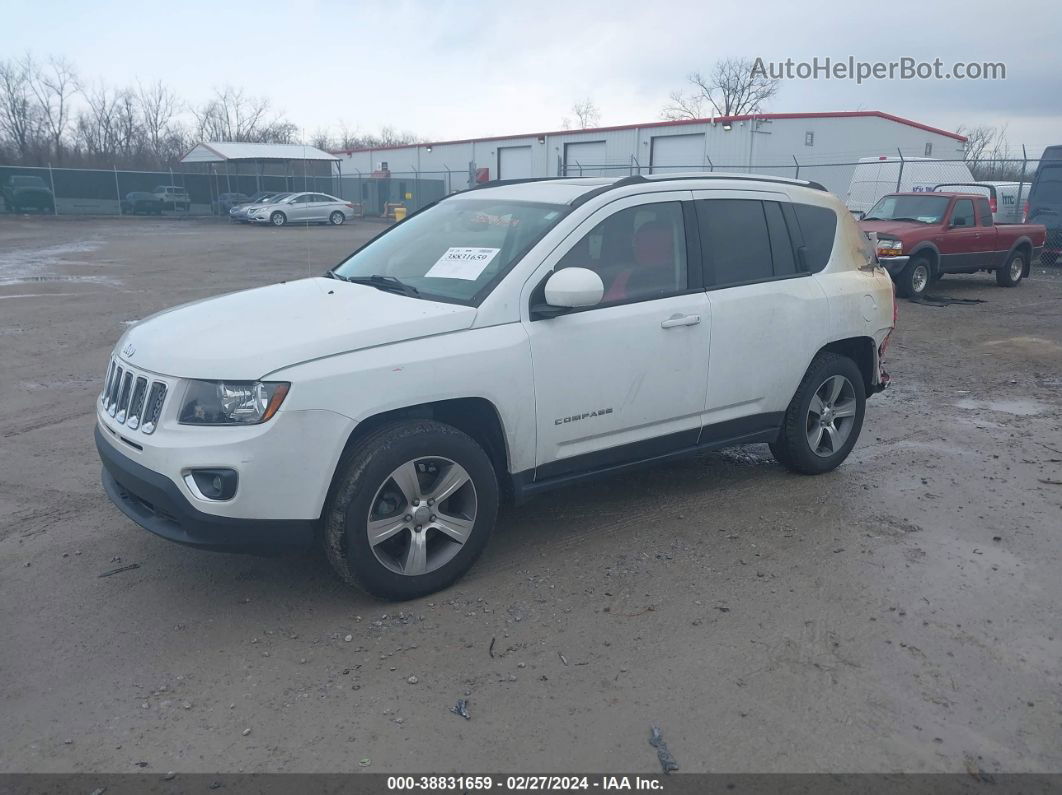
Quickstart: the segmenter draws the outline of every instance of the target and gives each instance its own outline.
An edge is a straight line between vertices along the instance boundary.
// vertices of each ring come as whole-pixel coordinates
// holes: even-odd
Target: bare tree
[[[981,180],[1001,180],[1020,179],[1022,172],[1019,161],[1008,159],[1007,124],[997,127],[989,125],[979,125],[970,127],[960,126],[956,132],[968,138],[964,147],[964,160],[975,178]]]
[[[155,84],[146,87],[142,85],[138,86],[136,97],[137,110],[143,130],[152,153],[157,160],[162,160],[175,133],[175,119],[183,108],[183,104],[176,95],[158,80]]]
[[[282,143],[290,143],[296,140],[298,128],[280,115],[271,113],[268,99],[248,96],[243,89],[228,86],[215,92],[215,96],[201,107],[193,111],[197,124],[197,136],[204,140]]]
[[[599,109],[592,99],[588,97],[572,104],[571,111],[575,117],[576,124],[578,129],[586,129],[598,126],[600,123],[601,114]],[[567,125],[571,123],[566,118],[564,121],[565,129],[570,129]]]
[[[46,66],[38,67],[28,55],[25,60],[30,74],[30,89],[35,99],[44,129],[50,140],[50,148],[57,161],[61,162],[63,153],[63,142],[71,126],[73,97],[80,90],[76,69],[66,59],[59,57],[50,57]]]
[[[30,86],[30,63],[27,58],[19,61],[0,61],[0,143],[7,144],[12,147],[14,156],[24,163],[29,158],[39,135],[41,124]]]
[[[761,111],[763,104],[776,94],[781,82],[756,67],[757,62],[746,58],[729,58],[716,62],[709,76],[696,71],[687,78],[693,89],[688,93],[678,90],[671,92],[668,104],[661,111],[662,118],[669,120],[692,118],[704,118],[708,112],[716,116],[731,116],[751,114]]]

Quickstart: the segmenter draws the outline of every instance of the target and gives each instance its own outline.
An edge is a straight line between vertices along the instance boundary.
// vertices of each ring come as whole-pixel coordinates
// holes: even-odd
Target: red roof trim
[[[357,152],[386,151],[400,149],[486,142],[519,138],[530,138],[592,132],[606,132],[636,129],[711,123],[713,119],[699,118],[620,125],[573,130],[560,130],[534,133],[503,135],[442,141],[340,150],[333,150],[332,154],[351,154]],[[967,138],[959,134],[879,111],[838,111],[813,113],[768,113],[714,118],[714,123],[739,122],[754,119],[773,120],[857,117],[875,117],[903,124],[929,132],[949,137],[965,143]]]

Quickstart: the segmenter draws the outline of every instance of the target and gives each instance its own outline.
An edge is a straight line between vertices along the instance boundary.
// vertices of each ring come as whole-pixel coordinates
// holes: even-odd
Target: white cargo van
[[[901,158],[897,156],[862,157],[854,169],[845,202],[851,212],[858,215],[866,212],[883,196],[893,193],[933,191],[938,184],[949,183],[972,183],[976,182],[968,167],[963,163],[955,161],[944,161],[931,158]]]
[[[959,192],[986,196],[988,200],[995,224],[1015,224],[1023,222],[1022,199],[1028,199],[1030,183],[1011,182],[995,181],[982,181],[970,183],[942,183],[935,186],[934,191]]]

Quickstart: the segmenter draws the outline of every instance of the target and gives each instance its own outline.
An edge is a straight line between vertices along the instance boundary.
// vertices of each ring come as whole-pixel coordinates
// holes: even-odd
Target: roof
[[[494,199],[578,205],[599,194],[616,189],[642,185],[693,182],[704,183],[720,182],[755,183],[766,183],[818,190],[826,190],[818,183],[797,179],[741,173],[713,172],[682,172],[678,173],[616,177],[562,177],[534,178],[489,182],[468,190],[453,194],[446,198],[457,200],[471,200],[490,197]]]
[[[213,162],[222,162],[234,160],[288,160],[335,161],[339,159],[336,155],[324,151],[315,147],[301,144],[280,144],[233,142],[202,142],[197,145],[181,159],[180,163]]]
[[[880,118],[951,138],[961,142],[968,141],[965,136],[880,111],[839,111],[811,113],[765,113],[653,122],[580,129],[558,130],[430,142],[337,150],[335,155],[369,151],[389,151],[399,149],[505,140],[517,138],[527,138],[584,133],[603,132],[711,123],[723,124],[754,120],[780,120],[846,118]]]

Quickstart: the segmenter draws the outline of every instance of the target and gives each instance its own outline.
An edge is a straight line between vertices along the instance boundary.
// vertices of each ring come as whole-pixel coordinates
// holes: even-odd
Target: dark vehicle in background
[[[947,273],[994,272],[999,286],[1014,287],[1028,274],[1032,262],[1040,253],[1044,245],[1046,229],[1040,224],[1017,224],[995,225],[988,198],[982,194],[918,192],[889,194],[883,197],[869,210],[860,222],[860,227],[874,240],[877,257],[893,278],[900,296],[914,298],[922,296],[931,283]]]
[[[249,202],[252,199],[243,193],[233,192],[220,194],[212,203],[212,211],[214,215],[227,215],[232,208]]]
[[[152,214],[161,216],[165,205],[154,193],[137,191],[127,193],[120,203],[120,207],[122,215]]]
[[[1040,261],[1046,265],[1055,265],[1062,254],[1062,144],[1045,148],[1033,180],[1026,209],[1026,222],[1031,223],[1043,224],[1047,231],[1046,242]]]
[[[54,197],[52,192],[41,177],[16,175],[10,177],[0,190],[6,209],[10,212],[17,213],[27,209],[33,209],[54,214],[55,210]]]

